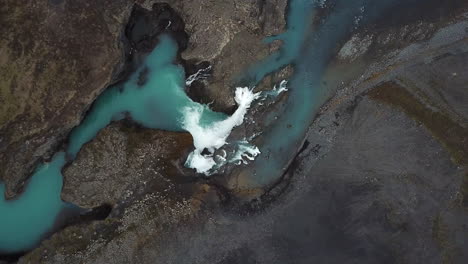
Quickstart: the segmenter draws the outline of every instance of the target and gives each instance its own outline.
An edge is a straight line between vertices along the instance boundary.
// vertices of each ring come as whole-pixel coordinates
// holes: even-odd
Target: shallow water
[[[268,73],[292,63],[294,67],[294,74],[288,85],[289,89],[287,101],[282,112],[271,114],[278,118],[272,118],[268,128],[264,128],[263,135],[259,147],[262,153],[256,160],[252,168],[248,168],[249,171],[255,171],[255,176],[248,179],[250,187],[260,187],[272,183],[280,177],[286,168],[289,161],[300,147],[301,143],[314,116],[320,107],[330,95],[330,91],[323,88],[322,78],[329,61],[338,50],[339,45],[356,29],[379,18],[387,8],[410,3],[424,2],[421,0],[354,0],[318,1],[314,2],[305,0],[290,0],[289,4],[288,31],[276,38],[283,40],[283,45],[279,51],[247,71],[248,78],[257,82]],[[317,7],[324,3],[329,4],[334,3],[333,9],[326,18],[322,18],[320,25],[310,25]]]

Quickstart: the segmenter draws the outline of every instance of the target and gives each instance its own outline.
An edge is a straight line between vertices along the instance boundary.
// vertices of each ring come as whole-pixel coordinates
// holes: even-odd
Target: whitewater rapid
[[[222,155],[215,155],[215,151],[228,144],[227,139],[234,128],[241,125],[244,121],[245,116],[252,104],[256,100],[263,100],[271,96],[276,97],[281,93],[287,91],[286,85],[287,81],[283,80],[277,89],[276,84],[273,89],[268,91],[254,93],[253,88],[245,87],[238,87],[235,91],[235,101],[238,106],[237,110],[230,116],[223,120],[212,122],[208,124],[203,124],[202,119],[204,111],[208,109],[208,105],[202,105],[198,104],[186,107],[182,110],[183,114],[182,127],[192,135],[195,149],[189,154],[185,164],[186,167],[194,169],[199,173],[210,175],[216,171],[216,169],[227,163],[246,164],[261,153],[257,146],[250,144],[246,139],[229,144],[235,144],[233,153],[228,154],[225,150],[221,150]]]

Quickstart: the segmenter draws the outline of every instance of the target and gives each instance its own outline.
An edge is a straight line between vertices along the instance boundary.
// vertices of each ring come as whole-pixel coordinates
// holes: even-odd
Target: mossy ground
[[[445,113],[438,111],[434,111],[421,102],[407,90],[403,87],[394,82],[385,82],[369,92],[369,96],[373,99],[377,100],[396,107],[404,112],[411,118],[425,126],[432,134],[450,153],[453,161],[457,164],[468,164],[468,129],[453,121]]]
[[[402,86],[394,82],[385,82],[370,91],[368,94],[372,99],[388,104],[397,108],[404,112],[411,118],[425,126],[429,131],[442,145],[450,154],[453,162],[458,165],[464,166],[468,166],[468,128],[462,126],[454,121],[446,114],[441,111],[436,111],[428,107]],[[468,207],[468,173],[465,174],[460,187],[460,191],[463,196],[463,206]]]

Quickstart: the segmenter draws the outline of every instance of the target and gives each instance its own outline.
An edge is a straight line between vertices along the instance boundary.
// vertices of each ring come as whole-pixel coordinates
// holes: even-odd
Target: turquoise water
[[[314,1],[308,0],[290,0],[287,21],[287,29],[284,33],[266,38],[264,43],[270,43],[276,40],[280,40],[283,44],[281,49],[264,59],[248,68],[245,74],[242,78],[247,80],[252,85],[258,84],[265,76],[282,68],[292,63],[300,56],[302,45],[303,44],[311,25],[314,11]]]
[[[294,75],[288,84],[289,88],[287,102],[281,113],[272,113],[276,118],[272,119],[268,127],[263,129],[263,134],[259,147],[262,153],[257,158],[254,164],[255,177],[250,177],[252,187],[261,187],[272,183],[278,179],[287,166],[288,161],[300,147],[301,143],[314,116],[321,105],[325,102],[330,92],[322,87],[322,76],[326,69],[329,61],[337,51],[340,42],[346,39],[357,26],[356,22],[365,23],[370,23],[381,16],[383,11],[391,6],[401,3],[418,2],[418,0],[339,0],[333,1],[335,5],[332,12],[318,25],[311,26],[311,22],[314,17],[318,3],[325,1],[290,0],[287,24],[287,32],[267,40],[280,39],[284,43],[279,51],[247,70],[247,77],[256,84],[267,74],[288,64],[294,64]]]
[[[125,113],[129,114],[133,120],[146,127],[174,131],[182,131],[182,109],[186,107],[194,107],[200,104],[192,101],[183,90],[185,86],[185,77],[183,67],[173,64],[178,49],[175,42],[167,36],[162,36],[159,44],[147,58],[145,64],[122,85],[112,87],[106,90],[95,102],[92,110],[84,121],[72,132],[67,153],[74,157],[78,152],[82,145],[95,137],[99,130],[107,126],[111,121],[122,119]],[[214,112],[206,107],[202,117],[204,123],[208,123],[226,118],[224,114]],[[142,85],[137,85],[143,72],[147,78],[146,82]]]
[[[184,92],[184,72],[182,67],[173,64],[177,50],[177,44],[167,36],[162,36],[158,45],[147,58],[144,65],[139,69],[123,84],[111,87],[98,97],[86,118],[71,134],[68,148],[65,153],[61,152],[56,154],[50,163],[46,163],[40,166],[32,176],[23,193],[14,201],[5,201],[4,197],[5,185],[0,183],[0,253],[13,253],[27,250],[35,246],[53,226],[57,216],[66,207],[71,205],[65,203],[59,198],[62,187],[62,179],[61,170],[66,162],[66,157],[74,159],[81,147],[95,137],[98,132],[112,121],[122,119],[125,113],[130,115],[132,119],[146,127],[177,131],[181,131],[182,108],[201,105],[192,101]],[[214,112],[205,107],[201,118],[203,123],[208,123],[226,118],[224,114]],[[142,72],[146,72],[147,81],[143,84],[138,86],[138,81]]]
[[[306,48],[304,44],[312,27],[312,20],[315,14],[316,2],[306,0],[290,0],[286,32],[266,39],[266,43],[280,39],[283,43],[280,50],[248,69],[243,77],[254,84],[260,82],[265,76],[290,64],[294,64],[294,74],[288,85],[288,101],[282,113],[270,113],[270,118],[266,118],[268,129],[263,129],[262,140],[259,147],[262,153],[257,158],[254,164],[255,172],[255,177],[250,177],[252,187],[260,187],[273,182],[280,177],[289,157],[297,150],[299,142],[301,141],[310,122],[313,108],[316,104],[316,95],[317,89],[313,89],[313,83],[320,73],[319,69],[323,68],[323,60],[310,60],[307,66],[312,66],[315,70],[308,70],[300,65],[300,60]],[[312,43],[306,43],[312,47]]]
[[[34,246],[39,242],[46,231],[51,229],[58,213],[67,205],[60,200],[60,193],[62,185],[62,179],[60,171],[65,163],[65,157],[64,153],[57,153],[51,162],[43,165],[39,167],[30,180],[24,192],[17,200],[9,201],[5,201],[3,194],[5,190],[4,184],[0,185],[0,194],[2,194],[0,201],[0,210],[1,214],[0,223],[0,250],[3,252],[15,252],[29,249]]]

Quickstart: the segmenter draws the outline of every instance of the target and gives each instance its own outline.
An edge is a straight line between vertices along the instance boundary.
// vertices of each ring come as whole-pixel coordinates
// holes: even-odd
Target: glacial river
[[[167,36],[162,35],[158,45],[146,59],[145,63],[124,83],[109,88],[97,98],[90,112],[80,125],[71,132],[67,152],[56,153],[51,162],[39,166],[28,182],[23,193],[17,199],[10,201],[4,200],[4,185],[0,183],[0,253],[14,253],[28,250],[36,246],[53,227],[57,217],[62,210],[74,206],[61,201],[60,196],[63,182],[61,171],[67,160],[73,160],[83,145],[93,139],[97,133],[111,122],[129,116],[144,127],[174,131],[189,131],[193,136],[196,149],[189,156],[186,165],[202,173],[208,173],[218,165],[211,155],[201,155],[204,149],[212,153],[223,145],[232,128],[241,124],[244,116],[261,96],[246,88],[237,88],[236,99],[239,109],[231,116],[211,111],[209,107],[192,101],[184,92],[184,71],[181,66],[173,64],[177,51],[177,44]],[[256,171],[254,183],[260,185],[274,181],[280,176],[290,157],[294,155],[316,111],[326,98],[326,92],[321,84],[321,77],[330,59],[336,51],[336,44],[344,40],[360,24],[367,23],[378,17],[390,5],[400,2],[400,0],[337,0],[332,12],[317,26],[311,27],[317,7],[328,3],[324,0],[290,0],[288,10],[287,31],[266,41],[278,39],[283,40],[283,46],[278,52],[246,70],[246,76],[253,86],[267,75],[293,63],[295,72],[288,85],[288,97],[286,105],[280,113],[273,113],[279,117],[271,121],[264,130],[263,139],[259,146],[249,146],[246,150],[250,156],[258,155],[253,165]],[[235,161],[235,157],[227,157],[227,161]]]

